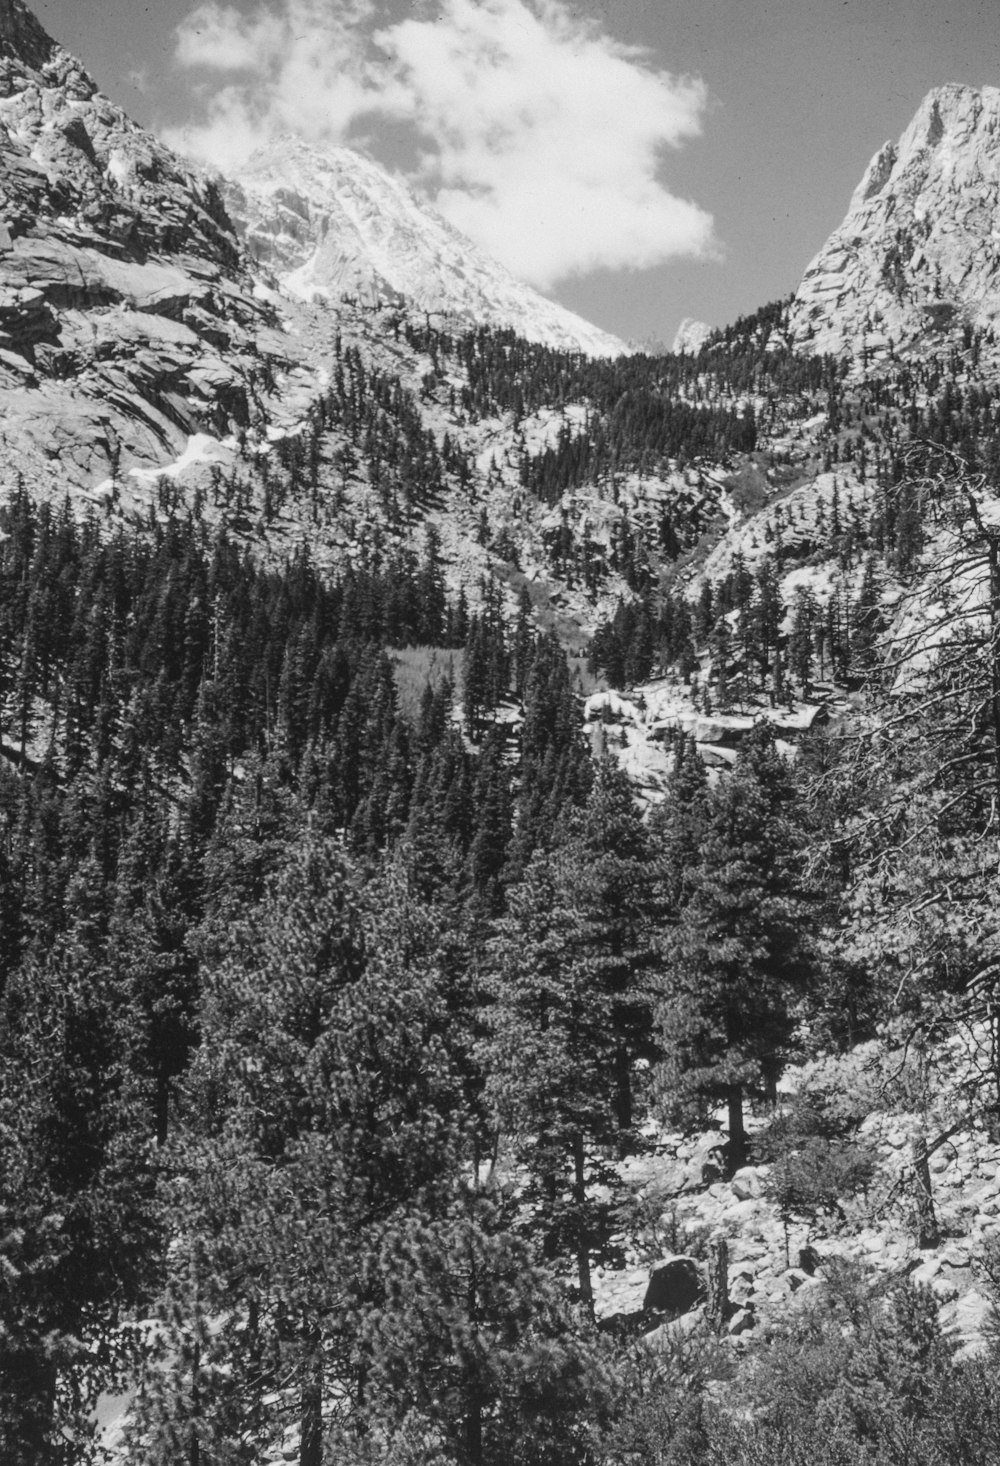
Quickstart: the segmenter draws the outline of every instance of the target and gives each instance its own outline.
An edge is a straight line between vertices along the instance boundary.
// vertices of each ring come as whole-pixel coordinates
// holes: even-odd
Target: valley
[[[671,353],[630,347],[526,287],[367,156],[280,136],[235,179],[202,173],[128,118],[16,0],[0,0],[0,1455],[14,1466],[278,1466],[756,1466],[989,1466],[1000,1450],[995,1318],[1000,1286],[1000,930],[996,863],[1000,780],[1000,369],[997,354],[999,91],[942,86],[867,169],[845,219],[792,294],[713,332],[687,320]]]

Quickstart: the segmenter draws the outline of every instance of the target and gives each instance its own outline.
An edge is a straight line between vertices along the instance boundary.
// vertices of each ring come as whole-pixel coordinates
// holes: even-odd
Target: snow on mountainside
[[[679,325],[672,344],[672,353],[696,355],[711,335],[712,329],[707,323],[690,318],[685,318]]]
[[[318,149],[287,135],[257,153],[234,181],[219,180],[224,198],[253,259],[271,268],[285,289],[303,299],[352,297],[362,301],[405,301],[451,325],[509,327],[528,340],[560,349],[578,350],[592,356],[617,356],[628,350],[622,342],[538,294],[414,196],[406,186],[368,158],[348,148]]]
[[[210,441],[205,453],[219,461],[218,443],[292,430],[328,379],[336,312],[271,288],[262,281],[222,204],[217,185],[137,125],[98,89],[81,64],[49,37],[21,0],[0,0],[0,444],[9,481],[19,472],[28,486],[46,495],[77,493],[143,511],[153,485],[136,477],[192,458],[191,442]],[[532,310],[537,331],[576,348],[609,354],[620,346],[518,285],[476,253],[465,261],[468,315],[489,286],[496,309],[479,317],[530,330]],[[372,240],[416,269],[397,226],[399,186],[359,159],[368,192],[358,182],[352,194],[352,219],[366,218]],[[443,269],[458,279],[465,252],[440,223],[442,253],[450,245]],[[374,351],[383,325],[367,310]],[[357,275],[342,284],[359,294]]]
[[[886,143],[873,159],[853,197],[845,219],[807,269],[790,311],[794,344],[809,351],[857,354],[916,351],[963,325],[988,326],[1000,318],[1000,88],[950,85],[930,91],[897,145]]]
[[[274,274],[292,261],[274,257],[272,270],[253,265],[212,183],[129,119],[16,0],[0,0],[0,491],[9,494],[20,481],[34,495],[99,515],[108,532],[191,511],[210,528],[223,528],[263,559],[279,562],[303,546],[324,567],[355,562],[364,545],[388,540],[393,549],[418,549],[429,521],[438,531],[449,589],[465,588],[472,603],[487,575],[525,578],[541,606],[574,635],[596,614],[606,614],[628,589],[619,571],[609,570],[598,592],[556,570],[552,547],[571,534],[592,536],[604,560],[612,559],[623,510],[586,483],[558,508],[521,492],[524,460],[580,433],[587,416],[584,361],[576,401],[538,402],[530,413],[487,399],[472,411],[474,395],[462,357],[426,344],[426,309],[377,289],[351,304],[311,287],[297,296],[274,287]],[[388,176],[355,157],[350,209],[387,257],[402,260],[414,280],[431,269],[422,247],[437,229],[444,272],[465,280],[467,324],[495,321],[578,348],[621,349],[521,286],[440,222],[428,220]],[[416,452],[418,431],[447,457],[436,489],[413,516],[390,523],[383,458]],[[311,438],[316,492],[303,485],[294,446],[310,437],[310,412],[345,375],[362,385],[358,407],[375,442],[371,462],[356,442],[358,429],[333,420]],[[639,482],[619,484],[616,492],[638,524],[659,525],[664,496],[684,506],[701,492],[660,464]],[[357,274],[338,283],[362,294]],[[318,194],[330,199],[321,167]],[[512,553],[523,568],[505,571]]]

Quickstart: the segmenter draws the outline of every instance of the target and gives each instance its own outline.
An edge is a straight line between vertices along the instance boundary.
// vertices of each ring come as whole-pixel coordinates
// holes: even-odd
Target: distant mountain
[[[17,490],[97,516],[106,531],[145,529],[184,514],[234,537],[257,558],[276,565],[303,548],[324,570],[358,562],[376,546],[414,555],[433,526],[448,587],[475,605],[491,577],[508,584],[507,608],[516,607],[523,583],[570,641],[629,594],[661,552],[692,544],[715,513],[720,489],[689,462],[693,455],[719,460],[755,442],[755,419],[742,382],[693,387],[676,360],[632,351],[521,284],[369,160],[345,150],[323,155],[287,138],[257,160],[241,183],[223,190],[104,98],[79,62],[52,40],[19,0],[0,0],[0,498]]]
[[[796,346],[818,352],[917,352],[963,324],[989,326],[1000,317],[1000,88],[948,85],[930,91],[897,145],[887,142],[872,160],[853,197],[845,219],[807,269],[791,308],[791,331]]]
[[[672,344],[672,352],[679,355],[687,354],[696,355],[712,333],[712,329],[707,323],[691,318],[685,318],[679,325]]]
[[[594,356],[619,356],[627,351],[625,344],[539,294],[514,276],[370,158],[348,148],[318,149],[293,136],[284,136],[257,153],[233,181],[220,180],[225,201],[253,259],[271,269],[285,289],[303,299],[352,297],[367,302],[406,302],[434,318],[437,325],[509,327],[528,341]]]

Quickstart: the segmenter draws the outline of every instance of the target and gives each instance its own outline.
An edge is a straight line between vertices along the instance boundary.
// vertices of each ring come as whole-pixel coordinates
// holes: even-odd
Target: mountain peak
[[[841,353],[915,349],[957,326],[985,326],[1000,318],[1000,255],[995,224],[1000,208],[1000,88],[947,84],[929,91],[897,143],[886,143],[874,156],[852,198],[845,219],[809,266],[792,305],[790,323],[795,341],[808,349]]]
[[[220,180],[228,208],[253,257],[271,269],[289,292],[309,300],[313,295],[379,301],[401,301],[460,326],[484,324],[511,328],[527,339],[558,348],[599,356],[621,355],[627,349],[621,341],[539,294],[511,273],[372,158],[347,147],[320,148],[286,133],[256,152],[233,181]]]

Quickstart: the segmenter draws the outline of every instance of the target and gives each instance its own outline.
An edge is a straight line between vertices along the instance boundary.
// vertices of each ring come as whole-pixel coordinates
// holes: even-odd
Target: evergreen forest
[[[950,1124],[1000,1132],[1000,526],[1000,393],[979,375],[975,332],[949,354],[860,372],[787,350],[776,305],[709,339],[699,354],[593,362],[483,330],[460,336],[401,321],[395,335],[432,362],[419,397],[347,345],[304,430],[189,495],[162,479],[145,521],[12,487],[0,508],[0,1452],[4,1466],[81,1466],[102,1460],[101,1413],[127,1395],[128,1419],[113,1460],[148,1466],[686,1466],[990,1466],[1000,1460],[1000,1334],[968,1352],[944,1329],[929,1285],[849,1258],[836,1239],[876,1192],[930,1249],[947,1231],[935,1182],[934,1055],[957,1032],[985,1035],[982,1066],[957,1089]],[[614,501],[628,475],[715,474],[759,526],[759,541],[702,574],[725,529],[716,502],[670,507],[655,525],[622,512],[614,543],[594,548],[568,515],[546,542],[546,569],[597,597],[615,579],[581,662],[518,572],[519,546],[483,525],[487,572],[456,586],[435,517],[450,493],[481,509],[465,431],[487,419],[585,403],[583,426],[518,455],[515,493],[543,516],[581,490]],[[710,1267],[720,1239],[699,1235],[629,1179],[667,1134],[715,1137],[713,1185],[758,1167],[789,1238],[806,1228],[827,1260],[797,1305],[744,1337],[729,1334],[728,1286],[691,1320],[602,1309],[606,1277],[675,1254]],[[663,729],[670,771],[657,801],[638,801],[601,720],[584,724],[585,693],[625,694],[655,679],[678,687],[701,719],[742,717],[748,726],[725,769],[708,768],[689,730]],[[889,1195],[864,1120],[890,1107],[923,1117],[910,1165]],[[309,536],[356,513],[359,476],[376,526],[340,557],[310,552]],[[824,708],[790,751],[771,717],[808,704]],[[1000,1303],[1000,1234],[972,1259],[985,1292]],[[435,436],[420,413],[431,404],[454,414],[455,433]],[[792,463],[789,443],[818,410],[825,422]],[[805,576],[789,605],[782,577],[819,567],[832,591]],[[831,488],[805,516],[798,504],[817,473]],[[291,548],[273,532],[293,514],[307,529]],[[812,1080],[787,1097],[784,1075],[810,1063]]]

